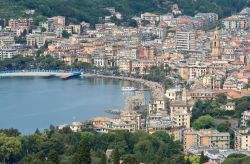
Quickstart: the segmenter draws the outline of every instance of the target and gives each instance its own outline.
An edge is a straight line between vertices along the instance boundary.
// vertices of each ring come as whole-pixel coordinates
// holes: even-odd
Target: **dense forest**
[[[131,133],[123,131],[112,132],[107,134],[99,134],[94,132],[87,126],[82,127],[82,132],[72,132],[69,127],[65,127],[61,131],[52,126],[43,132],[36,131],[33,135],[22,135],[15,129],[10,129],[0,130],[0,161],[3,162],[12,163],[19,162],[23,164],[45,164],[43,163],[52,164],[62,163],[83,164],[88,164],[92,163],[101,164],[105,164],[108,160],[113,162],[115,164],[120,160],[124,160],[124,163],[131,164],[135,164],[141,162],[156,164],[162,163],[181,164],[185,164],[186,161],[182,152],[182,147],[180,143],[172,140],[171,136],[164,132],[157,132],[151,135],[142,131]],[[114,149],[110,159],[107,159],[104,155],[107,149]]]
[[[228,16],[236,12],[240,11],[243,7],[250,6],[250,1],[246,0],[0,0],[0,18],[7,18],[25,16],[23,12],[24,9],[35,9],[36,11],[35,17],[39,16],[52,17],[50,16],[61,15],[66,16],[68,22],[75,22],[86,21],[92,23],[96,23],[100,21],[99,18],[110,14],[104,9],[107,7],[115,7],[117,11],[121,12],[124,17],[124,21],[126,21],[133,16],[138,15],[144,12],[165,13],[170,12],[171,8],[173,4],[177,3],[185,15],[193,15],[198,12],[213,12],[218,13],[220,17]]]

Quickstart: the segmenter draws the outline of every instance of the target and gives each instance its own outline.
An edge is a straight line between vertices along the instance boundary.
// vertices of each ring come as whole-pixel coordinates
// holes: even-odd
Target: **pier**
[[[81,74],[81,73],[77,71],[70,71],[52,70],[16,70],[12,71],[1,71],[0,73],[0,77],[58,77],[62,79],[67,79],[73,77],[82,75]]]

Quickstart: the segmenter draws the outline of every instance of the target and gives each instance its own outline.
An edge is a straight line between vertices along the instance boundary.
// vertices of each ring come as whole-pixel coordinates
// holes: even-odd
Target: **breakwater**
[[[111,79],[124,80],[134,82],[140,83],[148,87],[151,91],[152,96],[154,100],[163,100],[164,98],[164,87],[160,84],[156,82],[150,81],[144,79],[138,78],[127,77],[119,76],[113,76],[97,74],[89,74],[87,73],[82,75],[84,77],[92,77],[107,78]]]

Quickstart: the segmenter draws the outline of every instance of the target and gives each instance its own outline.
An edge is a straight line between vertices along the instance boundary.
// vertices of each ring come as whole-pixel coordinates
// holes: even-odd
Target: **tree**
[[[2,129],[1,128],[0,133],[4,133],[5,134],[9,137],[16,137],[20,135],[21,134],[18,130],[18,129],[11,128],[9,129]]]
[[[192,163],[188,157],[186,160],[186,163],[184,164],[192,164]]]
[[[0,134],[0,156],[2,157],[3,161],[3,163],[8,162],[9,158],[12,156],[17,154],[21,149],[21,143],[17,138],[13,137],[7,137],[5,134],[1,133]]]
[[[65,30],[63,30],[62,33],[62,37],[64,38],[68,38],[72,35],[70,34]]]
[[[227,132],[229,129],[229,125],[225,123],[220,123],[219,126],[218,124],[216,129],[220,132]]]
[[[50,150],[48,154],[48,161],[54,164],[59,164],[60,163],[58,154],[57,153],[55,150]]]
[[[243,154],[232,154],[230,155],[224,160],[222,164],[249,164],[250,162],[250,157]]]
[[[83,138],[80,143],[80,147],[79,150],[78,150],[73,158],[73,159],[72,163],[75,164],[91,164],[91,158],[90,153],[91,147],[89,141],[89,139],[85,138]]]
[[[120,154],[118,148],[115,148],[112,153],[112,158],[113,164],[119,164],[120,162]]]
[[[106,164],[107,162],[106,154],[104,153],[103,152],[101,156],[101,160],[100,164]]]
[[[134,155],[127,155],[127,156],[123,158],[123,160],[122,164],[137,164],[138,163]]]
[[[223,94],[220,94],[216,95],[216,102],[222,104],[226,104],[227,102],[227,96],[226,95],[222,93]]]
[[[203,150],[201,153],[200,160],[199,164],[200,162],[200,164],[204,164],[204,163],[209,161],[209,159],[206,155],[205,157]]]
[[[206,116],[202,116],[198,118],[198,119],[193,122],[192,127],[196,130],[204,129],[208,129],[214,127],[215,127],[214,119],[209,115],[204,115]]]

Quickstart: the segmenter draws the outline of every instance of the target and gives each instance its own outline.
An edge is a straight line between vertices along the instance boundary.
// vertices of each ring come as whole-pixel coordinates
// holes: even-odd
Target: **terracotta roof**
[[[111,120],[111,118],[103,117],[97,117],[92,120],[95,121],[106,122]]]

